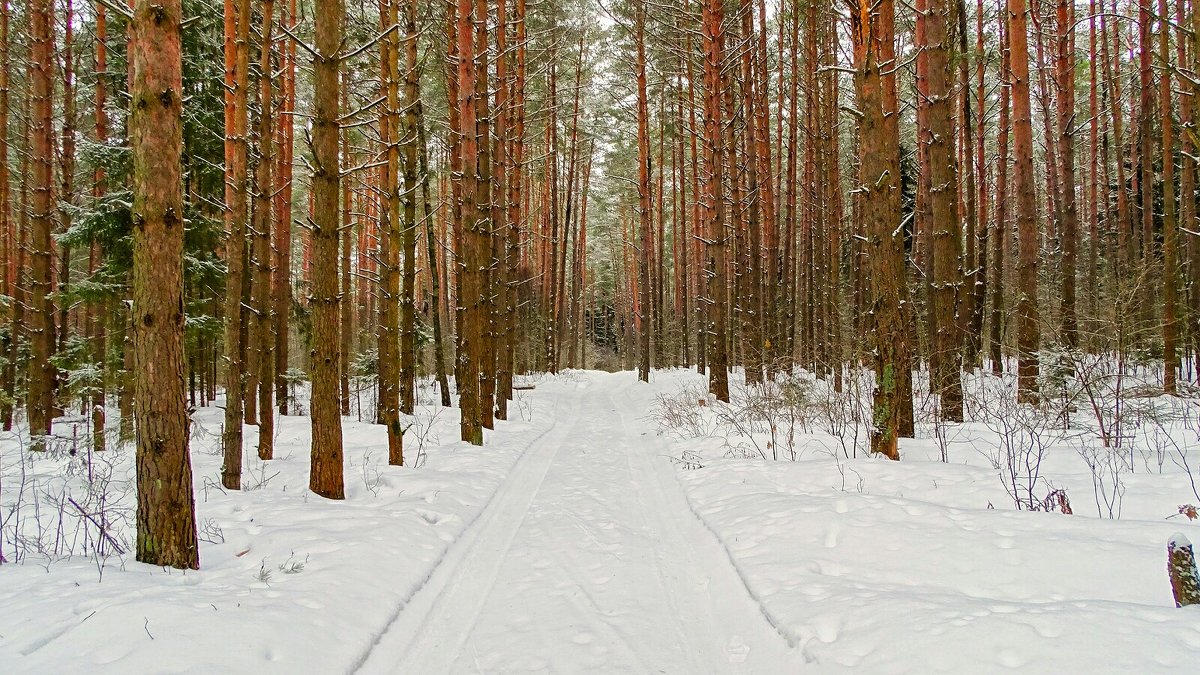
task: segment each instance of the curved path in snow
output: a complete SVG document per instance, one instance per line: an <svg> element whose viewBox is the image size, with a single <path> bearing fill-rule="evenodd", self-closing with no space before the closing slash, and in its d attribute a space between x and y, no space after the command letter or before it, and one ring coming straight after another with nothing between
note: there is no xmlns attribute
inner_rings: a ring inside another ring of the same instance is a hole
<svg viewBox="0 0 1200 675"><path fill-rule="evenodd" d="M726 552L689 509L663 445L645 416L653 402L653 388L636 382L631 373L606 374L582 372L574 390L557 403L556 425L528 449L490 504L360 663L357 672L421 674L462 673L784 673L798 670L801 658L770 625L730 564Z"/></svg>

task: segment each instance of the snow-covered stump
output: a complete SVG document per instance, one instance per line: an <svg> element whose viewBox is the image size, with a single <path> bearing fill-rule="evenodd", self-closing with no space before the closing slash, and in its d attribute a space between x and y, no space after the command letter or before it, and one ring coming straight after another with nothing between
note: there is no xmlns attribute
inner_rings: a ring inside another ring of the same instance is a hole
<svg viewBox="0 0 1200 675"><path fill-rule="evenodd" d="M1194 554L1193 547L1189 539L1183 533L1174 533L1168 541L1168 567L1173 594L1177 607L1181 607L1200 603L1200 574L1197 570Z"/></svg>

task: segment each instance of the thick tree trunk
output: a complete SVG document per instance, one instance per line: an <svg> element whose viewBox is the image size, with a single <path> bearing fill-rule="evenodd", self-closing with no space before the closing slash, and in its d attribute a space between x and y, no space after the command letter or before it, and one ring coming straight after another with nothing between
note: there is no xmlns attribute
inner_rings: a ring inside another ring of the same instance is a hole
<svg viewBox="0 0 1200 675"><path fill-rule="evenodd" d="M197 569L199 560L188 444L190 436L184 377L183 253L184 232L182 182L182 105L181 4L179 0L137 0L129 36L131 107L129 129L133 163L133 288L137 486L137 560L155 565Z"/></svg>
<svg viewBox="0 0 1200 675"><path fill-rule="evenodd" d="M851 10L851 32L854 49L855 81L859 101L861 142L859 148L862 177L864 230L867 235L875 322L876 381L873 396L873 428L871 436L871 451L892 459L899 459L898 438L904 430L904 420L911 410L911 352L903 304L906 300L903 241L900 232L899 157L896 88L894 69L894 6L891 0L860 0Z"/></svg>
<svg viewBox="0 0 1200 675"><path fill-rule="evenodd" d="M311 453L310 488L315 494L332 499L344 499L342 433L338 398L339 364L341 357L338 274L339 212L340 173L338 143L340 49L342 45L343 0L316 0L315 10L314 115L312 130L314 212L312 221L313 279L310 301L313 319L313 343L310 358L312 440Z"/></svg>
<svg viewBox="0 0 1200 675"><path fill-rule="evenodd" d="M933 245L929 256L930 304L929 316L932 327L931 372L933 389L940 397L942 418L960 422L963 418L962 365L963 336L958 316L963 280L957 166L953 114L953 85L950 38L950 19L952 8L950 0L929 0L925 29L929 100L925 128L917 131L927 157L930 224Z"/></svg>

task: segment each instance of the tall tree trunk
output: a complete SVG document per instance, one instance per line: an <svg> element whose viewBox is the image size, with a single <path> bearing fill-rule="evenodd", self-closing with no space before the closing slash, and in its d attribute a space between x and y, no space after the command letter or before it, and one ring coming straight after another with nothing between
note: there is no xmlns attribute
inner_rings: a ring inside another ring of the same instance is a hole
<svg viewBox="0 0 1200 675"><path fill-rule="evenodd" d="M651 287L649 255L653 240L651 229L651 188L650 179L649 116L646 86L646 61L644 29L645 17L644 0L639 0L635 10L635 25L637 98L638 192L639 240L637 244L640 300L638 377L641 381L648 382L652 363L650 337L653 330L650 321Z"/></svg>
<svg viewBox="0 0 1200 675"><path fill-rule="evenodd" d="M71 226L73 213L71 207L76 205L75 175L76 165L76 139L78 119L75 75L74 32L75 17L73 0L64 0L63 37L61 53L62 71L62 120L60 153L59 188L55 209L58 214L58 233L67 232ZM72 268L70 244L55 242L58 253L58 267L55 277L55 291L59 298L68 295ZM60 301L58 305L58 317L54 352L64 351L71 321L70 302ZM57 392L59 372L54 373L53 386ZM61 402L55 402L56 414L61 408Z"/></svg>
<svg viewBox="0 0 1200 675"><path fill-rule="evenodd" d="M515 58L512 86L511 137L511 170L508 179L508 205L505 264L513 275L518 270L521 252L520 245L520 229L525 220L527 211L522 207L524 166L525 91L527 40L525 17L526 5L524 0L516 0L514 8ZM504 321L498 397L505 400L511 400L513 395L513 375L515 370L516 326L519 301L517 279L512 279L503 292L506 304Z"/></svg>
<svg viewBox="0 0 1200 675"><path fill-rule="evenodd" d="M338 395L339 367L341 352L338 275L339 211L340 173L338 143L340 49L342 45L343 0L315 0L314 113L312 135L314 212L312 221L313 281L310 302L313 320L313 343L310 359L312 441L311 452L310 489L318 495L333 499L344 499L342 434Z"/></svg>
<svg viewBox="0 0 1200 675"><path fill-rule="evenodd" d="M999 109L997 127L997 152L996 207L991 238L991 276L989 284L991 295L989 326L989 337L991 368L993 374L999 376L1003 371L1003 357L1004 283L1005 255L1011 248L1007 218L1008 200L1009 126L1011 83L1009 38L1010 34L1009 17L1005 0L1000 0L1001 57Z"/></svg>
<svg viewBox="0 0 1200 675"><path fill-rule="evenodd" d="M225 0L225 117L226 129L225 142L226 176L225 187L226 255L227 275L224 313L225 381L226 399L224 416L222 482L227 489L240 489L243 448L244 367L241 334L243 322L242 295L246 241L248 182L247 160L248 152L248 81L250 0Z"/></svg>
<svg viewBox="0 0 1200 675"><path fill-rule="evenodd" d="M707 226L707 254L706 258L707 296L704 300L708 307L707 332L712 337L706 349L710 391L721 401L729 401L727 328L726 323L726 241L723 178L724 153L722 127L723 70L724 10L722 0L703 0L702 13L702 36L704 96L704 150L707 173L704 177L704 207Z"/></svg>
<svg viewBox="0 0 1200 675"><path fill-rule="evenodd" d="M257 393L259 430L258 445L258 457L263 460L273 459L274 425L274 408L273 404L275 364L274 351L275 347L272 288L271 278L274 183L272 175L274 134L273 129L273 71L271 57L274 20L274 0L261 0L262 19L259 85L260 103L258 140L259 152L256 177L254 243L253 305L257 314L254 324L258 371Z"/></svg>
<svg viewBox="0 0 1200 675"><path fill-rule="evenodd" d="M380 422L387 428L389 465L403 465L403 429L400 422L399 302L400 294L399 246L401 238L399 178L400 159L399 41L397 33L398 0L380 0L381 29L388 32L380 42L381 56L381 84L384 102L379 121L384 154L383 179L380 189L382 202L380 212L380 276L378 308L379 325L378 340L379 411Z"/></svg>
<svg viewBox="0 0 1200 675"><path fill-rule="evenodd" d="M476 91L476 63L473 37L474 11L472 0L457 0L456 28L455 37L458 55L457 81L458 91L456 103L459 111L461 176L460 185L461 221L456 223L463 246L459 250L458 279L458 304L462 309L458 336L460 431L462 440L477 445L482 445L483 437L480 401L481 362L484 351L483 344L486 334L487 309L482 298L486 288L483 266L487 247L486 221L481 215L478 200L479 172L477 110L474 99Z"/></svg>
<svg viewBox="0 0 1200 675"><path fill-rule="evenodd" d="M1017 199L1016 209L1019 257L1017 267L1018 295L1016 313L1018 324L1017 348L1018 354L1018 398L1024 402L1036 402L1038 395L1040 325L1037 300L1037 268L1039 252L1039 234L1033 170L1033 146L1030 92L1027 10L1025 0L1009 0L1009 61L1013 110L1013 134L1015 159L1014 188Z"/></svg>
<svg viewBox="0 0 1200 675"><path fill-rule="evenodd" d="M1159 101L1162 141L1163 251L1163 270L1162 275L1163 293L1164 393L1176 394L1179 363L1177 350L1178 332L1177 306L1178 302L1178 240L1174 161L1174 135L1172 115L1172 78L1170 69L1164 69L1160 74ZM1159 30L1160 58L1165 65L1171 63L1170 34L1167 21L1171 15L1168 10L1167 0L1159 0L1158 9L1161 20Z"/></svg>
<svg viewBox="0 0 1200 675"><path fill-rule="evenodd" d="M950 34L951 0L929 0L926 20L924 49L928 60L928 94L927 126L919 132L928 161L930 227L933 243L929 258L930 298L930 319L933 329L931 368L932 388L941 398L941 414L945 419L961 422L963 418L962 367L963 336L958 316L962 286L961 237L956 151L954 142L953 99Z"/></svg>
<svg viewBox="0 0 1200 675"><path fill-rule="evenodd" d="M274 250L274 271L272 279L272 292L274 311L275 352L275 394L279 415L288 415L289 330L292 301L291 272L292 262L292 218L294 131L294 114L296 110L296 42L290 39L282 46L283 72L282 109L279 116L279 127L277 131L277 161L275 174L276 208L275 230L273 234ZM296 0L289 0L287 14L288 29L294 32L297 21Z"/></svg>
<svg viewBox="0 0 1200 675"><path fill-rule="evenodd" d="M10 9L9 0L0 0L0 246L4 252L0 269L0 293L12 299L7 330L0 345L0 359L4 359L0 371L0 426L5 431L10 431L13 423L14 403L16 399L16 364L18 353L16 306L17 242L19 238L13 227L10 183L8 166L9 154L8 136L9 130L10 43L9 38ZM98 19L99 25L103 26L103 14L102 9ZM98 28L98 34L102 35L102 29Z"/></svg>
<svg viewBox="0 0 1200 675"><path fill-rule="evenodd" d="M95 451L104 451L106 447L106 404L107 370L106 315L109 310L109 302L103 301L97 303L90 326L92 358L99 365L100 381L92 390L90 404L90 415L92 426L92 446ZM97 4L96 11L95 56L95 106L94 117L96 142L106 145L108 136L107 95L107 18L103 6ZM5 83L0 84L0 96L4 99L0 104L4 118L0 123L0 136L7 136L7 62L4 66ZM107 192L106 175L103 166L95 169L93 196L100 199ZM5 212L2 217L7 221L7 175L0 179L0 189L4 194L1 207ZM7 173L7 145L0 153L0 171ZM103 252L98 242L92 244L92 258L98 262ZM6 42L6 36L0 39Z"/></svg>
<svg viewBox="0 0 1200 675"><path fill-rule="evenodd" d="M492 140L490 130L489 68L488 61L488 0L475 0L475 38L474 53L478 61L475 65L473 103L475 107L475 134L477 141L477 190L475 227L471 233L473 262L478 266L480 277L479 296L482 305L476 319L479 323L479 341L475 343L476 351L472 356L478 368L478 401L477 406L478 424L485 428L493 428L495 383L494 328L496 321L496 291L493 272L492 169Z"/></svg>
<svg viewBox="0 0 1200 675"><path fill-rule="evenodd" d="M182 182L182 111L181 0L137 0L129 33L131 111L128 125L133 163L133 301L134 325L137 492L137 560L155 565L197 569L199 561L189 449L189 426L184 378L183 252L184 232Z"/></svg>
<svg viewBox="0 0 1200 675"><path fill-rule="evenodd" d="M899 142L894 64L894 6L891 0L859 0L851 9L851 32L854 50L855 82L859 100L861 141L859 148L864 195L862 211L868 244L875 324L876 379L873 400L871 451L892 459L899 459L898 438L904 427L905 408L911 409L911 354L903 306L906 298L903 241L899 232L900 214L899 187Z"/></svg>
<svg viewBox="0 0 1200 675"><path fill-rule="evenodd" d="M354 323L356 303L352 301L353 277L352 263L355 243L355 232L351 229L353 214L352 184L349 176L340 182L341 204L339 211L342 233L338 253L339 285L342 299L338 310L340 332L339 336L340 346L338 359L339 385L338 390L340 415L349 415L351 411L350 398L350 364L353 351L352 342L356 332ZM339 76L342 84L340 97L342 113L349 114L348 87L345 72ZM341 129L339 135L342 156L350 158L349 129ZM357 232L362 233L361 223ZM333 114L336 120L336 109Z"/></svg>
<svg viewBox="0 0 1200 675"><path fill-rule="evenodd" d="M1057 41L1056 75L1057 85L1057 121L1060 199L1061 287L1061 326L1063 343L1069 350L1079 347L1078 324L1076 305L1076 278L1078 239L1078 220L1076 192L1074 133L1075 107L1074 0L1058 0L1056 9Z"/></svg>
<svg viewBox="0 0 1200 675"><path fill-rule="evenodd" d="M30 355L27 386L27 414L31 436L39 437L50 432L54 403L53 381L55 377L51 360L54 341L53 304L51 298L51 267L52 247L51 234L54 206L52 133L53 129L52 103L53 51L53 3L49 0L33 0L30 6L31 46L30 92L31 106L32 196L30 202L31 239L30 298ZM44 441L35 440L34 449L44 449Z"/></svg>
<svg viewBox="0 0 1200 675"><path fill-rule="evenodd" d="M405 7L404 20L404 53L405 57L404 98L405 105L401 128L403 132L403 217L400 243L403 260L399 324L400 354L399 387L400 411L410 415L414 413L416 386L416 323L415 319L417 206L419 185L417 177L418 167L417 146L421 139L417 126L424 122L419 118L420 80L421 74L418 57L417 0L410 0ZM389 5L394 8L400 0L389 0ZM395 38L395 49L399 50L399 39Z"/></svg>

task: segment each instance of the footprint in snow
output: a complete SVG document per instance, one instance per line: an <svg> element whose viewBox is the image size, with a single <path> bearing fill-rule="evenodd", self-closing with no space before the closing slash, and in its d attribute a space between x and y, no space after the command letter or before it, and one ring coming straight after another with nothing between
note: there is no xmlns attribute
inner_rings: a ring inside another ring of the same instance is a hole
<svg viewBox="0 0 1200 675"><path fill-rule="evenodd" d="M729 663L741 663L745 661L750 651L750 648L739 635L735 635L730 640L725 649L725 651L728 656Z"/></svg>

